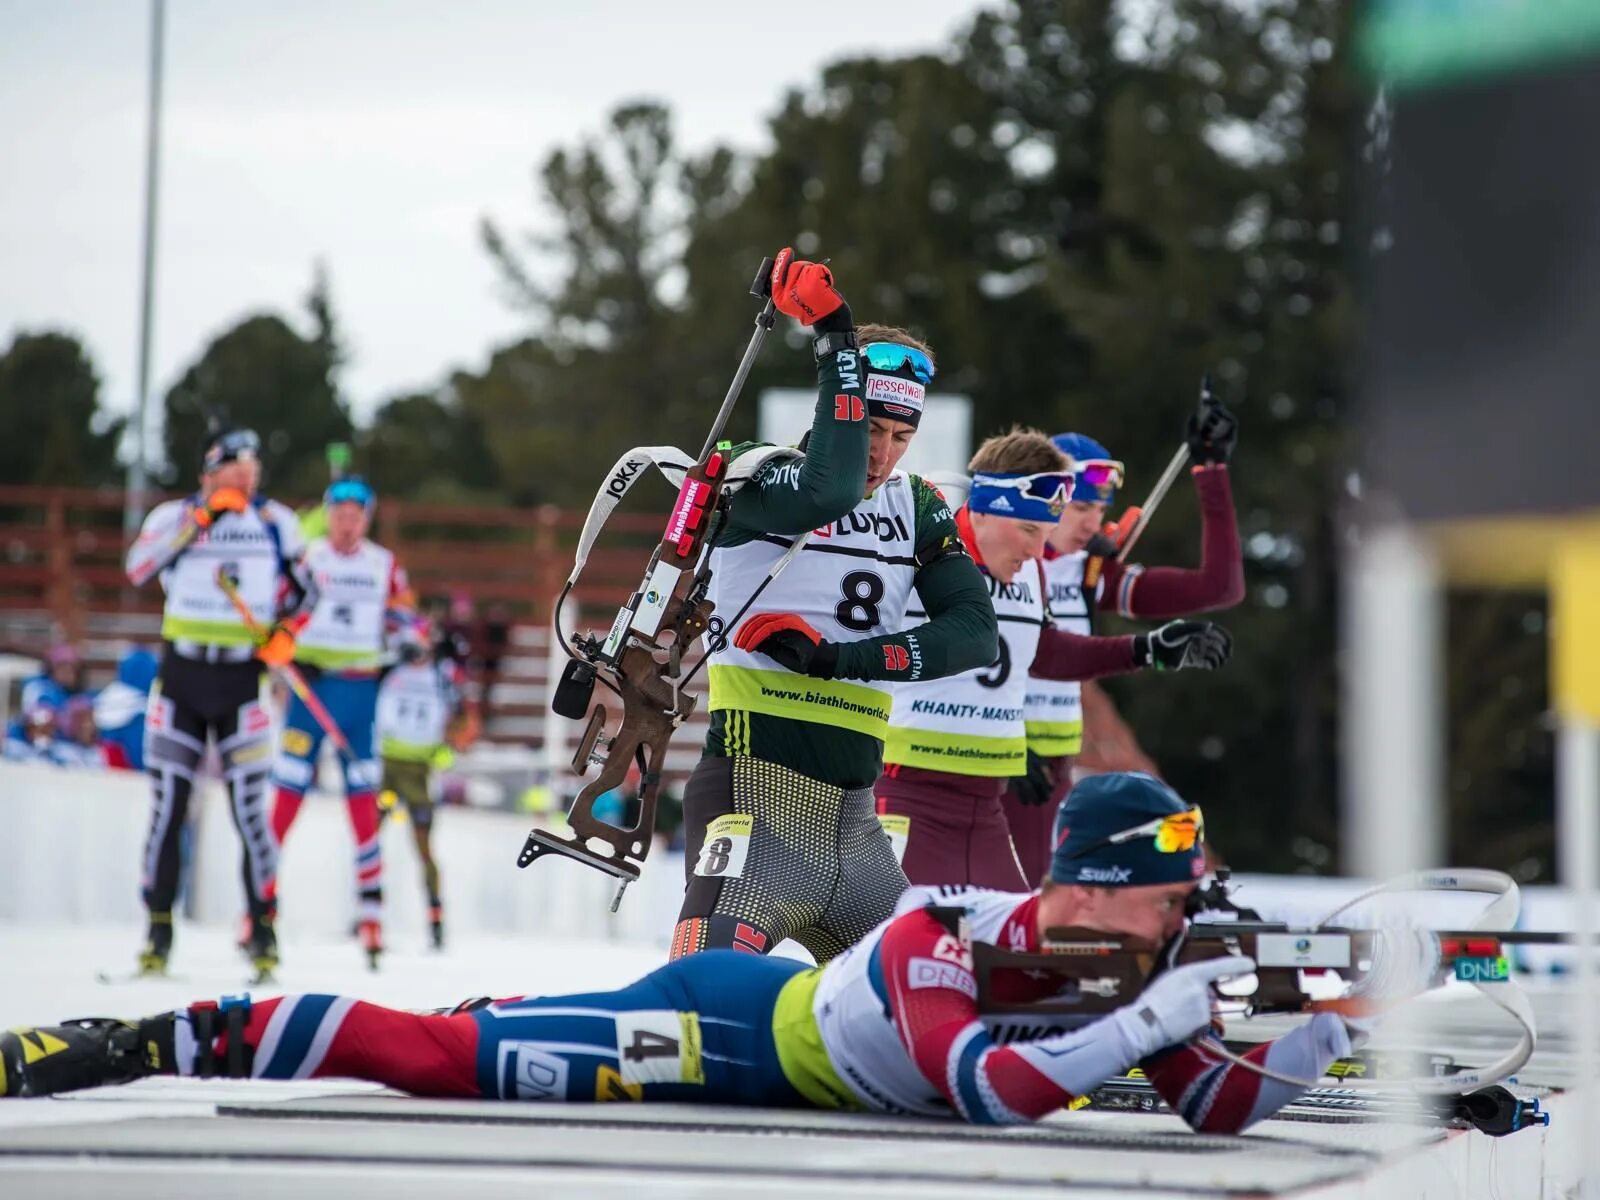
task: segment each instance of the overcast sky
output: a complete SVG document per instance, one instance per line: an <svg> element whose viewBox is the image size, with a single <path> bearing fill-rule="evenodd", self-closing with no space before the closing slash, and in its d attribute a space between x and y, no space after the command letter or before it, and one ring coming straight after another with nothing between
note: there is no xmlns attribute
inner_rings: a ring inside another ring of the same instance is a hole
<svg viewBox="0 0 1600 1200"><path fill-rule="evenodd" d="M431 385L453 366L480 367L489 348L517 333L519 322L496 297L493 271L476 238L481 214L519 231L545 216L536 210L531 172L551 148L598 129L617 101L651 95L670 104L680 142L696 149L721 140L749 150L766 145L765 124L787 88L811 83L824 63L851 53L901 54L937 48L980 7L976 0L869 0L850 6L693 0L675 5L652 0L465 0L449 5L419 0L168 0L153 395L158 398L209 339L249 312L275 308L304 328L301 305L317 258L326 261L351 357L343 382L358 414L403 389ZM83 337L103 377L106 404L130 408L135 393L149 16L147 0L0 0L0 340L21 329L64 328Z"/></svg>

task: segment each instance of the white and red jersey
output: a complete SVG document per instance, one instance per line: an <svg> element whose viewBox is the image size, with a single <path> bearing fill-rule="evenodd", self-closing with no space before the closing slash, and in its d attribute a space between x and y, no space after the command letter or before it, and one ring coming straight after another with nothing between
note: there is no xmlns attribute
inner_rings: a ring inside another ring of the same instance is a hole
<svg viewBox="0 0 1600 1200"><path fill-rule="evenodd" d="M390 551L363 537L349 553L338 552L327 537L319 537L311 542L303 559L317 586L318 600L309 620L298 636L297 661L329 671L372 672L380 666L387 634L393 631L413 606L405 571Z"/></svg>
<svg viewBox="0 0 1600 1200"><path fill-rule="evenodd" d="M883 1112L957 1116L976 1123L1012 1123L1036 1119L1064 1106L1137 1063L1116 1023L1107 1017L987 1015L979 1011L970 943L979 941L1016 951L1037 951L1036 894L1013 894L957 886L913 887L902 897L895 915L824 968L813 1000L813 1016L832 1067L863 1107ZM1140 1065L1168 1104L1196 1129L1235 1132L1275 1111L1300 1093L1210 1055L1201 1043L1189 1043L1147 1058ZM1342 1023L1332 1014L1320 1014L1282 1039L1256 1047L1247 1057L1299 1078L1317 1078L1332 1059L1350 1049ZM994 994L1008 1000L1044 998L1056 985L1021 971L1006 971L991 980ZM966 937L955 935L929 906L964 909Z"/></svg>

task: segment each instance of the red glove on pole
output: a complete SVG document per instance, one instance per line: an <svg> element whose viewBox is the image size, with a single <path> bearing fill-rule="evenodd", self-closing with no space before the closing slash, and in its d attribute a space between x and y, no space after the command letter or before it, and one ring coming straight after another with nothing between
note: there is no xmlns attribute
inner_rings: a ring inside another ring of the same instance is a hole
<svg viewBox="0 0 1600 1200"><path fill-rule="evenodd" d="M203 503L194 510L192 517L194 523L203 529L208 528L223 514L229 512L242 512L248 507L249 499L242 490L235 488L219 488L210 494Z"/></svg>
<svg viewBox="0 0 1600 1200"><path fill-rule="evenodd" d="M258 654L268 665L275 667L292 692L302 702L337 750L349 760L354 761L354 752L334 719L309 686L292 661L293 637L286 628L264 629L251 610L232 579L219 568L215 580L240 615L247 628L259 643ZM282 662L272 660L281 657L284 640L287 640L289 657Z"/></svg>
<svg viewBox="0 0 1600 1200"><path fill-rule="evenodd" d="M803 260L794 260L792 247L785 247L777 255L771 276L771 292L774 305L778 310L808 326L836 311L844 302L844 297L834 288L832 274L825 265Z"/></svg>

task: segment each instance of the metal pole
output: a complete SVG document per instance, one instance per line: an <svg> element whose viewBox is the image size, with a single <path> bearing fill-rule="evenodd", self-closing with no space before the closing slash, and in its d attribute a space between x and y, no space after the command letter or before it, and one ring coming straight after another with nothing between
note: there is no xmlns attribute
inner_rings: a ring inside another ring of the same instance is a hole
<svg viewBox="0 0 1600 1200"><path fill-rule="evenodd" d="M158 179L162 90L165 0L151 0L150 65L147 122L147 140L139 353L134 436L134 459L130 466L125 507L125 528L130 535L137 532L144 516L148 481L148 400L153 313L153 291L158 201Z"/></svg>
<svg viewBox="0 0 1600 1200"><path fill-rule="evenodd" d="M1552 699L1558 718L1556 839L1558 850L1558 879L1573 903L1576 958L1574 985L1569 1007L1574 1049L1571 1121L1576 1129L1589 1132L1577 1139L1579 1185L1573 1195L1590 1200L1600 1200L1600 1139L1592 1136L1600 1115L1600 1027L1600 997L1596 991L1596 892L1600 885L1600 671L1600 635L1592 618L1600 608L1600 552L1588 537L1576 533L1557 551L1550 574Z"/></svg>
<svg viewBox="0 0 1600 1200"><path fill-rule="evenodd" d="M1365 526L1345 563L1344 667L1345 760L1342 835L1343 871L1379 880L1419 868L1441 865L1443 723L1441 649L1443 637L1437 567L1429 547L1410 526L1398 521Z"/></svg>
<svg viewBox="0 0 1600 1200"><path fill-rule="evenodd" d="M1600 880L1596 857L1600 847L1600 730L1579 716L1564 716L1558 733L1557 788L1557 836L1561 883L1569 891L1574 907L1574 931L1576 943L1575 986L1569 1007L1574 1036L1574 1109L1569 1115L1576 1128L1594 1131L1600 1112L1596 1094L1600 1057L1597 1028L1600 994L1596 990L1595 916L1596 890ZM1591 1136L1582 1138L1578 1196L1591 1200L1600 1197L1600 1139Z"/></svg>

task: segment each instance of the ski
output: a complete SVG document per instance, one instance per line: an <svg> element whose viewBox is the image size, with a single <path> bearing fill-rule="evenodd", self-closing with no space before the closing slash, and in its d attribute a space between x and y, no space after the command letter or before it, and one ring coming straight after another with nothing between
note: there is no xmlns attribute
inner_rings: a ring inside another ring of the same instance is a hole
<svg viewBox="0 0 1600 1200"><path fill-rule="evenodd" d="M164 971L154 972L136 969L128 971L116 971L98 970L95 974L96 981L103 985L117 985L141 982L188 982L185 976Z"/></svg>

